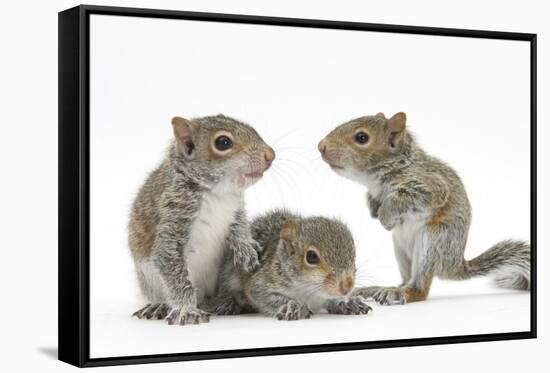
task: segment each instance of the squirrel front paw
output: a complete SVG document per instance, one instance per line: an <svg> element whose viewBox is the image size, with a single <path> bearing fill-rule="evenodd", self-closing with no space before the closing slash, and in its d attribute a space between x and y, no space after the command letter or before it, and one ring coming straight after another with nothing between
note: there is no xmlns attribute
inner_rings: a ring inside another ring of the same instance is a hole
<svg viewBox="0 0 550 373"><path fill-rule="evenodd" d="M307 319L311 317L313 313L306 304L303 304L292 300L280 307L275 317L279 320L285 320L290 321L302 319Z"/></svg>
<svg viewBox="0 0 550 373"><path fill-rule="evenodd" d="M389 231L393 230L396 226L400 224L401 220L401 219L397 214L393 213L390 209L386 208L382 205L380 209L378 211L378 218L380 222L385 229Z"/></svg>
<svg viewBox="0 0 550 373"><path fill-rule="evenodd" d="M332 314L351 315L357 315L366 314L373 309L367 304L366 299L361 296L352 296L347 299L341 299L335 300L330 302L327 308L328 313Z"/></svg>
<svg viewBox="0 0 550 373"><path fill-rule="evenodd" d="M256 241L252 240L246 245L243 245L233 252L233 257L234 265L238 268L242 269L247 272L252 272L260 266L259 257L259 252L261 252L261 247Z"/></svg>
<svg viewBox="0 0 550 373"><path fill-rule="evenodd" d="M379 214L379 210L381 205L380 201L371 196L370 193L367 193L367 203L370 213L371 217L375 219L378 218Z"/></svg>
<svg viewBox="0 0 550 373"><path fill-rule="evenodd" d="M166 319L169 325L181 325L194 324L205 323L209 322L210 318L210 314L196 307L184 306L185 307L176 308L172 309L166 317Z"/></svg>

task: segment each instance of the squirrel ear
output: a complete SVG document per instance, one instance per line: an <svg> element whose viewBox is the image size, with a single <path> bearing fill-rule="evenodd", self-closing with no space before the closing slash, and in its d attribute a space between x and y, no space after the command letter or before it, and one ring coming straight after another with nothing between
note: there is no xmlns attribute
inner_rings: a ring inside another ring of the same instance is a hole
<svg viewBox="0 0 550 373"><path fill-rule="evenodd" d="M379 112L375 115L378 117L384 118L384 119L386 118L383 112Z"/></svg>
<svg viewBox="0 0 550 373"><path fill-rule="evenodd" d="M404 132L406 125L406 114L403 112L398 112L391 117L387 120L386 125L389 131L389 144L392 149L396 149L401 142L404 136Z"/></svg>
<svg viewBox="0 0 550 373"><path fill-rule="evenodd" d="M301 227L299 221L292 219L288 219L283 225L282 230L281 228L280 238L288 242L292 242L298 239L298 238L300 234L300 229Z"/></svg>
<svg viewBox="0 0 550 373"><path fill-rule="evenodd" d="M174 134L177 140L179 146L182 152L187 158L191 159L194 155L195 146L192 137L192 130L193 124L188 120L184 118L176 116L171 121L173 128Z"/></svg>

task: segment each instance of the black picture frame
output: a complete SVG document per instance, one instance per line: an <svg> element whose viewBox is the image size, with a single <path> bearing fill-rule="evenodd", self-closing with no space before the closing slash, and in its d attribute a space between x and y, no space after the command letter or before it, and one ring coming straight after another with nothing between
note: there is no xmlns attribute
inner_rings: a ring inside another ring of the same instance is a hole
<svg viewBox="0 0 550 373"><path fill-rule="evenodd" d="M536 338L537 322L536 314L537 296L537 246L536 242L537 220L536 129L537 93L536 81L537 73L537 35L529 33L501 32L335 21L254 16L99 6L81 5L59 13L59 166L59 300L58 332L59 350L59 360L81 367L242 357L410 346ZM355 30L425 35L526 41L530 43L530 80L531 211L531 318L530 331L490 334L453 336L399 340L346 343L186 353L98 358L90 358L89 349L89 33L89 18L93 14L187 20L327 29Z"/></svg>

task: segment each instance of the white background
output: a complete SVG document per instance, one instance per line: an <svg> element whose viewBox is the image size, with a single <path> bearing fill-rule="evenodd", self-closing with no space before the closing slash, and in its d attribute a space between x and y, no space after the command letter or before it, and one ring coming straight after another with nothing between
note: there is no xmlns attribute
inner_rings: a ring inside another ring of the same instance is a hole
<svg viewBox="0 0 550 373"><path fill-rule="evenodd" d="M2 99L2 132L0 150L4 175L2 187L2 221L5 253L1 272L3 298L2 337L3 364L10 372L38 368L47 371L72 369L54 359L56 348L56 312L57 236L56 227L57 185L56 172L57 146L56 65L57 11L77 4L70 1L59 1L55 3L10 5L2 14ZM119 1L117 5L160 7L177 9L272 15L437 26L539 32L539 65L543 67L547 59L545 34L549 31L543 16L548 13L535 2L512 3L498 2L478 3L463 1L452 4L433 2L340 3L336 4L275 2L260 4L252 2L174 2ZM547 325L543 317L539 317L539 336L538 340L348 352L325 354L270 357L148 366L111 368L120 370L177 369L216 371L231 369L271 371L285 369L315 369L321 371L333 371L352 364L364 364L367 369L386 368L389 362L392 370L402 370L417 366L426 371L462 372L469 367L510 371L544 365L542 351L547 348ZM539 266L545 263L543 205L542 191L546 176L542 171L544 158L540 150L539 155ZM548 138L542 126L548 117L542 105L546 101L547 75L542 67L539 71L539 145ZM539 315L543 315L546 302L544 271L539 272ZM430 143L428 149L439 155L443 154ZM478 225L480 217L475 217L473 230ZM479 249L469 245L468 254ZM486 238L495 241L501 237ZM475 210L482 208L476 203ZM507 229L510 235L517 234Z"/></svg>
<svg viewBox="0 0 550 373"><path fill-rule="evenodd" d="M301 213L340 217L349 224L357 243L358 284L363 285L397 285L400 281L392 249L391 235L369 216L365 200L365 188L337 176L321 161L316 144L335 126L353 117L384 111L389 115L400 110L408 112L409 126L427 150L449 162L462 175L473 206L473 223L466 255L471 258L502 239L512 236L529 241L529 81L530 45L526 42L247 25L109 16L91 16L90 56L91 120L90 258L91 262L90 327L91 357L100 357L341 342L529 330L529 293L499 292L484 280L455 284L435 282L429 302L391 309L377 307L371 317L318 317L288 325L265 317L214 318L209 325L179 330L162 322L146 322L128 317L146 302L137 294L135 274L127 246L128 209L144 177L158 164L172 135L170 120L173 115L194 116L222 113L250 122L275 150L278 157L267 175L247 192L246 206L251 217L274 207L287 207Z"/></svg>

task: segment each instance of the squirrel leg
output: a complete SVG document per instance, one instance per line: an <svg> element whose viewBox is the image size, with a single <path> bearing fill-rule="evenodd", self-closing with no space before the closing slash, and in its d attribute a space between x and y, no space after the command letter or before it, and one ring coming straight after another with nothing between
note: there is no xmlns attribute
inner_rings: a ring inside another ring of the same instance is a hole
<svg viewBox="0 0 550 373"><path fill-rule="evenodd" d="M373 297L378 303L386 305L403 304L425 300L428 296L434 274L435 250L424 237L425 233L420 233L412 243L412 247L413 255L410 270L410 279L404 284L398 287L382 287L375 293Z"/></svg>
<svg viewBox="0 0 550 373"><path fill-rule="evenodd" d="M434 274L433 269L433 257L423 248L417 247L413 260L412 273L412 277L405 285L398 287L381 288L374 296L375 300L382 304L390 305L395 304L402 304L426 300L428 296Z"/></svg>
<svg viewBox="0 0 550 373"><path fill-rule="evenodd" d="M247 272L252 272L260 266L259 255L262 250L261 246L252 238L244 210L239 210L235 215L235 221L231 224L227 239L228 247L233 254L234 266Z"/></svg>
<svg viewBox="0 0 550 373"><path fill-rule="evenodd" d="M164 298L170 309L165 318L169 324L177 324L182 325L209 322L210 314L198 308L198 304L197 289L193 288L192 284L190 280L184 253L180 246L182 241L170 239L161 239L165 236L161 232L158 237L158 241L152 252L152 261L155 266L162 281L165 285L166 291Z"/></svg>
<svg viewBox="0 0 550 373"><path fill-rule="evenodd" d="M295 320L310 318L313 313L306 304L297 301L279 292L254 284L250 284L249 288L248 295L254 306L262 312L275 317L279 320L286 320L290 321Z"/></svg>
<svg viewBox="0 0 550 373"><path fill-rule="evenodd" d="M401 287L408 283L411 279L412 265L411 255L407 249L407 245L403 244L393 236L394 253L398 266L399 271L402 279L400 286Z"/></svg>

